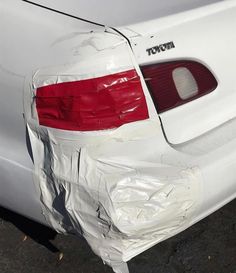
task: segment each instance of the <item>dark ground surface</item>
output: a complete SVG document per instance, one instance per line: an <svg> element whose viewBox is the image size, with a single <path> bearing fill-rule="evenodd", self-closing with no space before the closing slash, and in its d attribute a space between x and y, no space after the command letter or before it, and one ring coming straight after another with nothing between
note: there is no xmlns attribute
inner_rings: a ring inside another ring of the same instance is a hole
<svg viewBox="0 0 236 273"><path fill-rule="evenodd" d="M57 235L51 230L6 210L0 208L0 273L109 273L113 271L103 264L99 258L94 255L84 240L70 236ZM140 255L129 262L130 273L183 273L187 272L192 273L236 273L236 200L184 232L156 246ZM59 261L61 251L64 258ZM28 239L24 241L25 234L28 235Z"/></svg>

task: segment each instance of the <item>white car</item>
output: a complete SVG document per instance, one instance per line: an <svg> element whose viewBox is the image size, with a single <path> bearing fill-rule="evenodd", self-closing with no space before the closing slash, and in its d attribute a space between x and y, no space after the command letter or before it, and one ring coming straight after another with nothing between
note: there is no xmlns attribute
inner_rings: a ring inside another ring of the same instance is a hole
<svg viewBox="0 0 236 273"><path fill-rule="evenodd" d="M0 0L0 176L0 205L49 226L62 233L82 234L95 252L118 273L128 273L127 261L152 246L182 231L234 199L236 195L236 79L235 73L236 61L236 0L173 0L169 1L145 0L116 1L100 0L81 1L75 0L62 1L54 0Z"/></svg>

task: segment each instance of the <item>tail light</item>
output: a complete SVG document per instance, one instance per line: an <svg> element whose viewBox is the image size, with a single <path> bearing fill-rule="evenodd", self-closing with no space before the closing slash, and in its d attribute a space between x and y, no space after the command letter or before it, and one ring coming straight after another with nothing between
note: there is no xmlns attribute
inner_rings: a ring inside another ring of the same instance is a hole
<svg viewBox="0 0 236 273"><path fill-rule="evenodd" d="M211 92L216 89L217 85L217 81L211 72L203 65L197 62L191 61L174 61L176 62L171 62L155 64L143 66L141 68L143 74L148 87L158 111L160 113L181 105L198 98Z"/></svg>
<svg viewBox="0 0 236 273"><path fill-rule="evenodd" d="M71 82L65 82L41 87L36 90L36 107L40 125L66 130L83 131L88 131L109 129L118 127L126 123L147 119L148 117L148 112L145 97L141 85L140 78L135 70L126 71L101 77Z"/></svg>

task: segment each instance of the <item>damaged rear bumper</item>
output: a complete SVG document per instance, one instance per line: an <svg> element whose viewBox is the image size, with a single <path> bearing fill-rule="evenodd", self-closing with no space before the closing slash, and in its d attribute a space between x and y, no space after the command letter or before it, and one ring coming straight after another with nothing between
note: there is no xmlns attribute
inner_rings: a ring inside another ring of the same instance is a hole
<svg viewBox="0 0 236 273"><path fill-rule="evenodd" d="M96 253L117 272L124 272L121 262L125 262L157 243L185 229L192 223L201 202L201 193L202 178L199 166L191 158L170 147L164 137L160 122L138 66L126 40L114 33L105 32L86 34L79 38L77 49L82 59L75 63L62 64L61 66L41 68L28 77L25 87L24 100L25 117L31 143L35 168L34 173L35 184L40 187L42 211L49 225L59 232L66 233L82 234ZM134 76L130 81L124 74L128 71L133 71ZM87 88L87 81L94 79L87 94L83 88ZM77 83L75 90L70 86L65 88L65 83ZM93 98L102 93L101 98L94 102ZM108 103L104 102L104 95L109 97ZM109 75L109 80L103 81ZM123 75L120 79L116 75ZM77 113L82 109L84 113ZM115 90L119 91L116 97ZM129 102L134 99L134 104Z"/></svg>

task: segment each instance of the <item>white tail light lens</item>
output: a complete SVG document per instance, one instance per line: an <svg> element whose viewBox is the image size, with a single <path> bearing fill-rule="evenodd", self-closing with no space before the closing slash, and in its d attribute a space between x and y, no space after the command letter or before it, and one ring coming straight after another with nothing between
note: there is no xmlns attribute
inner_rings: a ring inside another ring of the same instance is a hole
<svg viewBox="0 0 236 273"><path fill-rule="evenodd" d="M182 100L185 100L197 95L199 90L198 87L197 83L194 77L188 68L184 67L180 67L173 70L172 74L176 89L179 95Z"/></svg>

